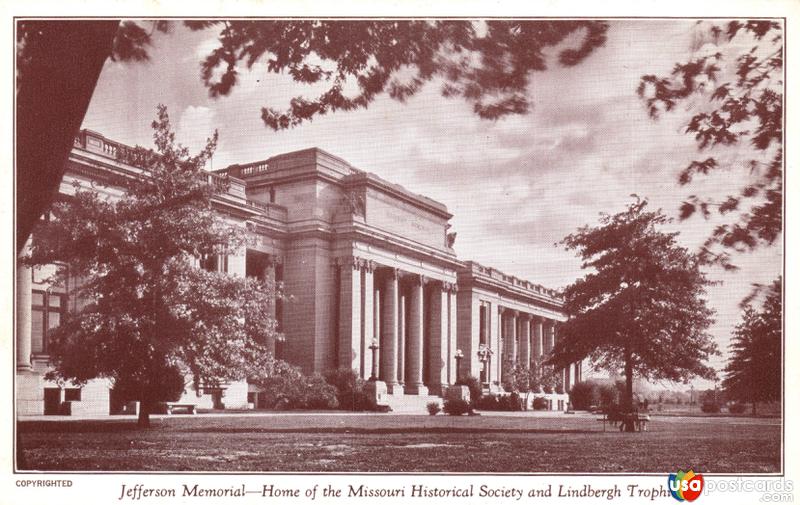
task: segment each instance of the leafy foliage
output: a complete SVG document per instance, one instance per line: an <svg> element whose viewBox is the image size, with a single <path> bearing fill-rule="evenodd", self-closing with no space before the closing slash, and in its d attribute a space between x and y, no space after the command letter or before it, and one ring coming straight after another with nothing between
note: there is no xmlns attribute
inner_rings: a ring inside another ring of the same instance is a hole
<svg viewBox="0 0 800 505"><path fill-rule="evenodd" d="M330 384L319 374L315 374L308 376L304 375L299 367L287 363L281 360L270 360L266 367L262 368L259 374L250 378L251 382L262 388L266 403L270 407L285 409L333 409L338 407L337 392L336 387Z"/></svg>
<svg viewBox="0 0 800 505"><path fill-rule="evenodd" d="M328 372L324 376L327 383L333 386L336 390L336 396L339 408L345 410L352 410L356 411L371 410L375 409L374 401L370 397L365 390L365 381L359 377L355 371L349 368L339 368Z"/></svg>
<svg viewBox="0 0 800 505"><path fill-rule="evenodd" d="M446 414L453 416L460 416L470 411L470 403L462 399L455 399L448 399L444 401L443 409Z"/></svg>
<svg viewBox="0 0 800 505"><path fill-rule="evenodd" d="M219 46L203 62L201 76L212 97L228 95L236 84L240 65L250 69L261 63L268 72L289 74L296 82L306 84L325 83L327 89L314 99L297 96L291 100L288 110L283 111L268 107L262 108L262 118L266 125L276 130L294 127L316 116L339 110L348 111L366 107L383 92L401 103L414 95L430 80L443 81L441 93L448 97L460 97L470 102L477 116L489 119L528 112L530 105L526 92L531 72L547 69L546 49L558 48L558 61L565 66L576 65L605 42L607 23L594 21L488 21L482 31L471 21L452 20L348 21L237 21L220 21ZM207 29L210 23L187 22L191 29ZM573 37L580 37L577 46L566 44Z"/></svg>
<svg viewBox="0 0 800 505"><path fill-rule="evenodd" d="M532 404L533 408L533 410L546 410L548 407L548 402L546 398L542 397L535 397Z"/></svg>
<svg viewBox="0 0 800 505"><path fill-rule="evenodd" d="M761 401L778 400L781 396L782 330L782 278L775 280L766 294L763 307L759 310L751 304L745 307L741 322L736 326L730 347L731 357L725 369L725 377L722 384L729 398L752 403L755 411L755 403Z"/></svg>
<svg viewBox="0 0 800 505"><path fill-rule="evenodd" d="M525 407L525 403L517 392L513 392L509 394L499 395L484 395L475 407L481 410L496 411L522 411Z"/></svg>
<svg viewBox="0 0 800 505"><path fill-rule="evenodd" d="M439 402L433 401L434 402L429 402L426 404L426 408L429 414L429 415L434 416L438 414L441 410L441 406Z"/></svg>
<svg viewBox="0 0 800 505"><path fill-rule="evenodd" d="M718 350L707 330L712 323L713 311L706 306L705 288L711 283L700 269L701 260L676 243L676 233L661 232L657 228L668 221L661 211L646 211L647 201L639 199L617 215L602 215L599 227L584 226L561 241L567 249L576 251L583 261L582 267L591 271L564 290L565 309L571 317L561 328L553 354L548 363L559 367L589 357L596 367L616 372L623 368L626 379L626 404L633 405L632 383L634 375L647 379L685 381L695 375L711 378L715 372L703 362Z"/></svg>
<svg viewBox="0 0 800 505"><path fill-rule="evenodd" d="M673 111L680 103L686 103L696 111L686 126L686 133L694 135L699 151L714 152L715 156L691 162L679 175L680 185L688 184L698 175L707 175L720 170L744 172L748 182L737 194L729 195L720 203L694 194L681 205L680 219L686 219L698 212L709 219L712 207L720 214L738 216L734 221L716 227L701 249L701 259L734 270L728 250L744 251L775 243L782 231L783 179L783 38L781 25L773 20L746 21L730 21L724 26L713 25L708 31L707 40L717 49L711 54L702 53L686 62L676 64L669 77L643 76L637 91L645 103L651 117L658 118L662 113ZM743 150L738 146L747 141L751 149L748 155L738 154ZM726 147L734 152L733 158L722 155Z"/></svg>
<svg viewBox="0 0 800 505"><path fill-rule="evenodd" d="M503 384L503 388L507 391L522 393L533 393L542 391L551 392L555 390L559 377L553 368L548 366L544 366L537 360L533 360L531 368L520 364L507 371Z"/></svg>
<svg viewBox="0 0 800 505"><path fill-rule="evenodd" d="M132 154L143 171L138 175L118 178L101 194L97 189L85 188L76 182L74 196L53 206L52 218L39 224L28 263L36 264L62 263L61 275L81 281L71 295L84 300L80 311L67 314L61 326L54 332L48 349L54 370L47 377L79 383L98 377L109 378L131 398L142 402L142 423L146 425L148 409L158 402L175 397L174 379L178 374L192 376L195 388L245 379L262 367L270 355L264 343L277 336L274 322L263 308L278 295L275 286L253 279L202 270L193 266L195 259L210 255L236 252L247 241L243 231L225 224L211 206L214 196L225 189L224 181L213 184L203 167L216 146L216 133L199 155L190 156L186 149L175 145L166 107L160 106L153 127L157 152L137 147ZM123 194L111 196L119 188Z"/></svg>
<svg viewBox="0 0 800 505"><path fill-rule="evenodd" d="M588 410L591 406L600 404L600 395L596 384L592 382L584 381L575 384L569 392L570 400L573 409L578 410Z"/></svg>
<svg viewBox="0 0 800 505"><path fill-rule="evenodd" d="M468 387L470 396L470 402L474 405L479 401L483 394L483 389L482 385L480 381L477 377L471 375L465 376L467 377L462 377L457 381L455 385L463 385Z"/></svg>
<svg viewBox="0 0 800 505"><path fill-rule="evenodd" d="M529 112L530 106L527 90L531 72L547 70L551 51L563 67L576 65L605 43L608 26L606 22L574 20L544 21L489 21L484 24L461 20L331 21L305 20L280 21L212 20L184 22L190 30L219 29L218 46L203 60L200 77L213 98L230 94L236 85L242 68L252 69L259 66L272 73L289 75L297 83L311 85L324 83L326 89L315 98L297 96L291 99L287 111L264 106L260 114L266 126L276 130L294 127L319 115L368 107L380 94L385 94L403 103L430 81L442 82L441 93L447 97L460 97L472 104L474 112L480 117L490 119ZM170 24L164 21L154 21L149 29L132 21L124 21L114 42L113 58L123 61L147 61L153 32L169 32Z"/></svg>

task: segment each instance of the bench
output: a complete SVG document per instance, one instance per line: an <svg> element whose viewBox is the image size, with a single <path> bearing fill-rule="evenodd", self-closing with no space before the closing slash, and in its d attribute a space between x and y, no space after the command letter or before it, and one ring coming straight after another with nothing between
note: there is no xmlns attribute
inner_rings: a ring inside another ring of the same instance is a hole
<svg viewBox="0 0 800 505"><path fill-rule="evenodd" d="M618 414L610 417L608 414L603 414L602 417L595 419L599 422L603 422L603 430L605 433L605 426L607 422L612 426L619 424L619 430L623 432L626 421L633 420L635 431L646 432L647 430L647 424L650 420L650 416L646 414L633 413L631 414Z"/></svg>
<svg viewBox="0 0 800 505"><path fill-rule="evenodd" d="M174 403L168 402L165 406L167 415L172 415L174 409L186 409L188 414L192 414L193 415L197 413L195 404L188 404Z"/></svg>

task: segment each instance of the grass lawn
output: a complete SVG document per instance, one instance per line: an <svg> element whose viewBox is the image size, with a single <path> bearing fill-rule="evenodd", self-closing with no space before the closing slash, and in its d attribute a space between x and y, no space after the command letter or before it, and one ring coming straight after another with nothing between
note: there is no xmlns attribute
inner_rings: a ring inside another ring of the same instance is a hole
<svg viewBox="0 0 800 505"><path fill-rule="evenodd" d="M653 418L648 432L627 434L612 430L605 432L595 416L492 416L466 417L391 415L296 415L182 416L154 419L152 429L138 430L132 420L84 421L20 421L18 426L25 459L25 469L74 471L89 470L119 471L344 472L644 472L661 473L690 468L703 473L755 473L780 471L780 420L725 418Z"/></svg>

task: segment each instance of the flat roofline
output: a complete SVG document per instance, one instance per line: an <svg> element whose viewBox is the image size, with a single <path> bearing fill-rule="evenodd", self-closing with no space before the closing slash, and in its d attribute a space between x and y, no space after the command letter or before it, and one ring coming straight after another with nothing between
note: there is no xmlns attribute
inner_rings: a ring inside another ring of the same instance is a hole
<svg viewBox="0 0 800 505"><path fill-rule="evenodd" d="M505 273L493 267L486 266L475 261L469 260L463 263L463 267L458 271L475 277L475 274L488 276L491 279L526 291L536 295L548 297L557 302L563 302L563 298L559 296L557 291L539 284Z"/></svg>
<svg viewBox="0 0 800 505"><path fill-rule="evenodd" d="M318 147L313 147L279 154L266 159L242 164L233 164L221 169L215 170L216 174L227 174L231 172L238 174L244 169L255 168L252 172L246 175L236 175L241 179L245 180L254 179L258 176L269 173L269 164L280 160L289 159L300 155L313 154L318 163L319 158L323 157L333 161L342 167L346 172L351 172L342 177L341 182L346 185L351 186L365 183L421 204L429 210L449 220L453 216L448 211L446 205L422 194L415 193L398 184L390 182L373 173L362 170L355 167L342 158L332 154Z"/></svg>

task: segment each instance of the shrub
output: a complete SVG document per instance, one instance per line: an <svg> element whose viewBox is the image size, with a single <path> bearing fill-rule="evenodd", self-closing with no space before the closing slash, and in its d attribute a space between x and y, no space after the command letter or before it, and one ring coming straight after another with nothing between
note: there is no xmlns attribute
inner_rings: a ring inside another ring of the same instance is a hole
<svg viewBox="0 0 800 505"><path fill-rule="evenodd" d="M746 405L742 403L732 403L728 408L729 412L735 414L740 414L744 413L746 409Z"/></svg>
<svg viewBox="0 0 800 505"><path fill-rule="evenodd" d="M336 388L326 382L324 378L318 374L304 376L299 368L277 359L262 376L252 380L262 388L266 404L271 407L283 409L331 409L339 407L336 397Z"/></svg>
<svg viewBox="0 0 800 505"><path fill-rule="evenodd" d="M533 409L536 410L546 410L548 405L547 399L543 397L535 397L533 401Z"/></svg>
<svg viewBox="0 0 800 505"><path fill-rule="evenodd" d="M596 384L588 381L583 381L575 384L569 392L570 400L573 410L588 410L593 405L600 403L600 395Z"/></svg>
<svg viewBox="0 0 800 505"><path fill-rule="evenodd" d="M464 377L459 379L456 383L456 385L463 385L468 387L470 394L470 402L473 406L477 405L482 395L483 389L479 379L471 375Z"/></svg>
<svg viewBox="0 0 800 505"><path fill-rule="evenodd" d="M494 395L484 395L475 404L475 408L482 410L493 411L500 410L499 405L499 397Z"/></svg>
<svg viewBox="0 0 800 505"><path fill-rule="evenodd" d="M461 399L453 399L444 401L444 407L443 409L446 414L454 416L459 416L469 412L470 407L469 403Z"/></svg>
<svg viewBox="0 0 800 505"><path fill-rule="evenodd" d="M327 372L324 377L326 382L336 388L336 396L340 409L360 411L365 410L372 410L374 407L371 400L365 391L365 381L359 377L354 370L347 368L341 368Z"/></svg>
<svg viewBox="0 0 800 505"><path fill-rule="evenodd" d="M480 410L497 411L520 411L524 409L523 400L518 393L515 392L508 395L497 396L493 395L484 395L474 407Z"/></svg>
<svg viewBox="0 0 800 505"><path fill-rule="evenodd" d="M710 402L705 402L701 407L702 412L707 413L719 413L721 409L720 405L718 403Z"/></svg>
<svg viewBox="0 0 800 505"><path fill-rule="evenodd" d="M441 408L440 404L439 403L434 401L435 402L431 402L427 403L426 407L428 412L431 416L434 416L440 412Z"/></svg>
<svg viewBox="0 0 800 505"><path fill-rule="evenodd" d="M326 382L324 378L318 373L306 378L307 389L299 404L302 405L298 408L315 409L336 409L339 405L337 398L337 393L336 388Z"/></svg>
<svg viewBox="0 0 800 505"><path fill-rule="evenodd" d="M615 405L619 403L619 390L614 386L606 384L602 384L597 387L597 391L600 399L600 405L605 409L610 406Z"/></svg>
<svg viewBox="0 0 800 505"><path fill-rule="evenodd" d="M507 411L518 411L522 410L522 400L517 392L512 392L511 394L500 397L500 410Z"/></svg>

